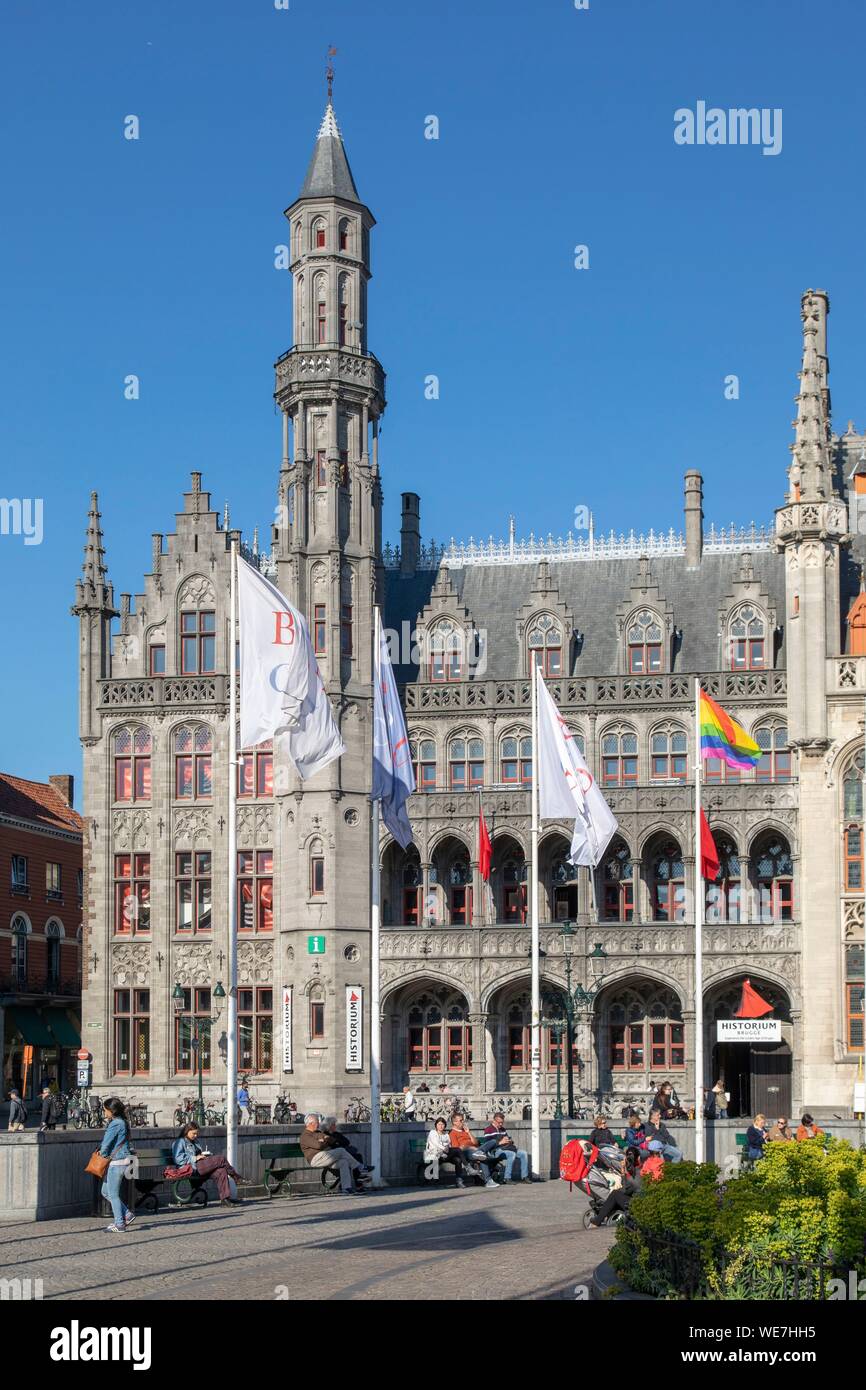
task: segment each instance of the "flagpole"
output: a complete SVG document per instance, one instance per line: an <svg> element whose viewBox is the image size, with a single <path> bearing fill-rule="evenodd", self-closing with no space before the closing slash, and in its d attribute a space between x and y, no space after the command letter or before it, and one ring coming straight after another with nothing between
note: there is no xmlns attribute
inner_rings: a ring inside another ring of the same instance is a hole
<svg viewBox="0 0 866 1390"><path fill-rule="evenodd" d="M371 1153L372 1182L375 1187L382 1186L381 1169L381 1026L380 985L380 933L381 871L379 857L380 819L380 801L372 798L371 805L371 975L370 1028ZM374 627L373 680L376 680L380 649L380 613L377 605L374 609Z"/></svg>
<svg viewBox="0 0 866 1390"><path fill-rule="evenodd" d="M694 949L695 1029L695 1158L698 1163L704 1162L705 1130L703 1096L704 1064L703 981L702 963L704 900L701 852L701 796L700 681L695 677L695 813L694 842L695 852L694 885L695 928Z"/></svg>
<svg viewBox="0 0 866 1390"><path fill-rule="evenodd" d="M236 848L237 762L237 667L236 659L237 639L236 604L237 569L237 540L234 535L231 540L229 651L229 786L228 809L228 958L229 974L226 1071L226 1149L228 1164L237 1167L238 1149L237 1114L238 1027L237 974L237 852Z"/></svg>
<svg viewBox="0 0 866 1390"><path fill-rule="evenodd" d="M537 684L539 676L537 665L532 655L531 682L532 780L531 785L531 893L530 914L531 938L531 1173L536 1179L540 1177L541 1161L540 1128L540 1105L541 1101L540 1074L541 1052L540 1043L540 946L538 908L538 863L539 827L538 804L538 751Z"/></svg>

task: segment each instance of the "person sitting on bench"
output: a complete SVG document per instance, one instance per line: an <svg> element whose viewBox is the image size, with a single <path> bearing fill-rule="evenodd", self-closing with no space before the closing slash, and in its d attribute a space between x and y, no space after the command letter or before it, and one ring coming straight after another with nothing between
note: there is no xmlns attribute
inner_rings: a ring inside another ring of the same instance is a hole
<svg viewBox="0 0 866 1390"><path fill-rule="evenodd" d="M373 1171L372 1166L367 1164L362 1153L350 1143L349 1138L337 1129L337 1120L335 1116L327 1116L322 1118L320 1125L321 1130L330 1136L336 1146L346 1150L352 1158L356 1159L360 1166L354 1170L354 1180L357 1185L362 1178Z"/></svg>
<svg viewBox="0 0 866 1390"><path fill-rule="evenodd" d="M347 1149L338 1144L334 1137L320 1127L320 1115L312 1113L306 1115L304 1129L300 1136L300 1146L304 1157L309 1165L314 1168L334 1167L339 1172L340 1182L343 1195L361 1195L363 1189L354 1186L354 1172L362 1166L357 1159L352 1156Z"/></svg>
<svg viewBox="0 0 866 1390"><path fill-rule="evenodd" d="M182 1176L213 1177L219 1194L221 1206L241 1204L241 1198L231 1197L230 1178L239 1186L252 1186L251 1182L245 1179L229 1164L225 1155L214 1155L200 1147L196 1142L199 1132L197 1124L191 1123L184 1126L172 1147L174 1163L178 1169L190 1169L189 1174L183 1172Z"/></svg>
<svg viewBox="0 0 866 1390"><path fill-rule="evenodd" d="M448 1162L454 1165L456 1176L456 1186L464 1189L464 1158L460 1148L452 1146L445 1116L438 1116L433 1127L427 1134L424 1153L424 1160L429 1170L424 1174L438 1181L440 1163Z"/></svg>
<svg viewBox="0 0 866 1390"><path fill-rule="evenodd" d="M498 1164L498 1160L484 1152L466 1126L464 1114L457 1110L453 1115L450 1136L450 1144L453 1148L460 1149L467 1164L467 1170L474 1175L483 1177L484 1187L495 1188L499 1185L493 1181L490 1169ZM482 1173L481 1164L486 1165L486 1172Z"/></svg>

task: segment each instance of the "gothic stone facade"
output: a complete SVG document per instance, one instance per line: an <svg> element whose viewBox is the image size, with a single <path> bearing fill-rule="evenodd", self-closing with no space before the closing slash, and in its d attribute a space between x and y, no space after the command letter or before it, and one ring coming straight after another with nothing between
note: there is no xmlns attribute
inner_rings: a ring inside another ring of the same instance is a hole
<svg viewBox="0 0 866 1390"><path fill-rule="evenodd" d="M559 1013L567 976L561 922L574 924L572 983L588 984L587 959L597 941L607 953L601 989L576 1020L573 1052L579 1093L628 1099L669 1076L683 1099L694 1094L693 688L695 676L766 749L758 772L709 780L704 803L723 859L720 882L709 890L704 964L706 1084L723 1074L735 1109L850 1108L857 1054L862 1051L862 766L866 600L858 595L863 437L831 433L826 338L828 299L821 290L803 296L803 354L793 459L773 531L704 531L700 474L686 475L684 534L576 539L422 547L418 495L404 493L400 550L382 545L378 423L385 406L383 370L366 343L371 214L360 200L329 104L300 196L288 210L296 344L277 361L275 398L283 416L283 452L270 554L244 549L308 615L322 674L348 749L343 758L303 785L277 744L245 759L236 824L241 884L239 967L242 1062L261 1101L286 1087L303 1106L337 1110L369 1086L371 634L374 603L398 641L394 650L420 786L409 807L416 841L405 854L383 834L382 1012L385 1091L422 1079L517 1111L528 1087L529 662L542 659L551 690L616 812L620 831L594 881L566 861L570 826L544 822L539 886L546 1013ZM219 517L195 472L172 534L155 534L143 593L114 605L95 495L74 611L80 623L80 725L85 769L86 867L84 1041L93 1054L95 1085L171 1103L195 1087L194 1015L199 1014L207 1094L224 1087L224 1017L207 1034L214 984L227 979L227 837L229 514ZM735 1012L746 976L783 1019L778 1046L715 1048L715 1020ZM364 990L364 1037L359 1070L347 1068L347 989ZM476 826L481 803L494 841L490 887L479 879ZM553 1106L555 1043L544 1046L544 1109Z"/></svg>

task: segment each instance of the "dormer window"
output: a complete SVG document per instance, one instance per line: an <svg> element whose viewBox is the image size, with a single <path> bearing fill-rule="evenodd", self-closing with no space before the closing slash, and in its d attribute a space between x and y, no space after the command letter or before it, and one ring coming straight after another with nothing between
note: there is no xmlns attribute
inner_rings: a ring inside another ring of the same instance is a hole
<svg viewBox="0 0 866 1390"><path fill-rule="evenodd" d="M430 680L438 683L458 681L462 679L463 671L463 635L449 622L438 623L431 635L430 650Z"/></svg>
<svg viewBox="0 0 866 1390"><path fill-rule="evenodd" d="M215 648L216 616L214 611L202 610L180 612L181 659L181 674L201 674L215 672Z"/></svg>
<svg viewBox="0 0 866 1390"><path fill-rule="evenodd" d="M562 632L560 624L549 615L543 615L532 623L528 634L529 666L539 665L545 677L559 677L562 673Z"/></svg>
<svg viewBox="0 0 866 1390"><path fill-rule="evenodd" d="M766 665L766 625L762 614L751 605L739 609L733 617L730 626L730 669L734 671L764 669Z"/></svg>
<svg viewBox="0 0 866 1390"><path fill-rule="evenodd" d="M643 610L635 615L628 629L628 671L633 674L649 674L662 672L662 628L657 616L648 610Z"/></svg>

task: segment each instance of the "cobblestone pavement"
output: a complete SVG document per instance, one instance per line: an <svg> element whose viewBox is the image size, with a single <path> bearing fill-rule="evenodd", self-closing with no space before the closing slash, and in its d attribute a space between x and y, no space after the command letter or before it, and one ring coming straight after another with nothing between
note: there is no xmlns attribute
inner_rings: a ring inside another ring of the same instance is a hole
<svg viewBox="0 0 866 1390"><path fill-rule="evenodd" d="M271 1200L252 1198L242 1208L168 1211L139 1218L123 1237L105 1234L105 1219L79 1218L47 1223L0 1223L0 1278L42 1278L44 1300L99 1299L271 1300L278 1298L326 1300L574 1299L612 1243L610 1230L584 1232L581 1219L587 1202L558 1180L539 1184L514 1184L497 1189L390 1189L357 1198L337 1196Z"/></svg>

